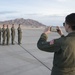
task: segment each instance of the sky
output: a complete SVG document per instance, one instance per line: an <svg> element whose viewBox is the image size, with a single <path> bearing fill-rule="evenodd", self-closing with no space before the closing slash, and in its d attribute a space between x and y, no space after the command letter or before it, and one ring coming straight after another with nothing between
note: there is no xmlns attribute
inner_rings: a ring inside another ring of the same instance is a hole
<svg viewBox="0 0 75 75"><path fill-rule="evenodd" d="M0 21L10 20L18 18L31 19L36 20L48 26L50 25L54 25L54 26L58 25L62 25L65 20L65 18L68 14L73 13L75 13L75 0L0 0Z"/></svg>

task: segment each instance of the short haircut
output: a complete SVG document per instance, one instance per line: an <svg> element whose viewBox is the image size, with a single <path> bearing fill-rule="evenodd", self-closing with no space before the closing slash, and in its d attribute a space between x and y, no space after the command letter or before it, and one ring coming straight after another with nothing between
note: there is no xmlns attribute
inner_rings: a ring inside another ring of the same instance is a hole
<svg viewBox="0 0 75 75"><path fill-rule="evenodd" d="M70 27L71 25L71 29L74 30L75 30L75 13L70 13L72 14L67 15L65 19L65 21Z"/></svg>

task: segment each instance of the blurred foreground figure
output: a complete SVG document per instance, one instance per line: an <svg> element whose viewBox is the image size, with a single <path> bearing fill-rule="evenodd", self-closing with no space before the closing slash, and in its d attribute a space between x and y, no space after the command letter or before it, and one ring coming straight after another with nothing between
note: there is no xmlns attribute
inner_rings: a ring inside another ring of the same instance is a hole
<svg viewBox="0 0 75 75"><path fill-rule="evenodd" d="M21 27L20 23L18 29L17 27L18 35L18 44L21 44L22 35L22 31L20 25Z"/></svg>
<svg viewBox="0 0 75 75"><path fill-rule="evenodd" d="M75 13L74 13L67 15L65 19L65 22L63 24L66 31L67 33L68 31L68 35L66 36L63 35L63 33L59 27L57 25L57 32L61 37L57 39L54 39L50 41L47 41L47 34L51 33L50 28L51 27L46 28L44 32L42 34L39 40L38 41L37 46L40 50L48 52L54 52L53 69L52 67L52 70L51 75L75 75Z"/></svg>

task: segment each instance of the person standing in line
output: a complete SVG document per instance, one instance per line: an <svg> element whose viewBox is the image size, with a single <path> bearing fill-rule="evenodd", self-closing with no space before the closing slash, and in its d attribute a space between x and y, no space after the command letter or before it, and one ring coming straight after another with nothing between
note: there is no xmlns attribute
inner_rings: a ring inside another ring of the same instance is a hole
<svg viewBox="0 0 75 75"><path fill-rule="evenodd" d="M5 24L3 24L2 32L3 42L2 44L5 45L6 33Z"/></svg>
<svg viewBox="0 0 75 75"><path fill-rule="evenodd" d="M11 31L11 44L14 45L15 35L15 31L14 24L12 24Z"/></svg>
<svg viewBox="0 0 75 75"><path fill-rule="evenodd" d="M0 45L1 43L1 34L2 30L0 26Z"/></svg>
<svg viewBox="0 0 75 75"><path fill-rule="evenodd" d="M21 26L20 23L17 29L18 33L18 44L20 45L21 44L22 34Z"/></svg>
<svg viewBox="0 0 75 75"><path fill-rule="evenodd" d="M7 36L6 44L9 45L10 36L10 32L9 27L7 24L6 33L6 38Z"/></svg>
<svg viewBox="0 0 75 75"><path fill-rule="evenodd" d="M56 39L50 40L52 41L47 41L47 37L48 39L47 35L52 32L50 31L51 27L45 29L45 30L41 35L37 43L37 46L40 50L48 52L54 52L53 66L52 69L51 75L75 75L75 13L70 13L72 14L67 15L65 19L65 23L64 21L63 25L65 29L67 33L68 31L68 35L66 36L64 36L64 35L60 28L58 26L57 28L57 32L61 37Z"/></svg>

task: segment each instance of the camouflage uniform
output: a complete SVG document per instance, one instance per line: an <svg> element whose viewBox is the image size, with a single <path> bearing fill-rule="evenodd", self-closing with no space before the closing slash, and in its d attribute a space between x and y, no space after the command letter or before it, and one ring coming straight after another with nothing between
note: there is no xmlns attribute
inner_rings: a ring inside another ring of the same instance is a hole
<svg viewBox="0 0 75 75"><path fill-rule="evenodd" d="M2 44L4 45L5 44L6 34L6 29L4 28L2 28L2 32L3 42Z"/></svg>
<svg viewBox="0 0 75 75"><path fill-rule="evenodd" d="M22 35L22 31L20 27L19 26L17 30L18 32L18 44L21 44Z"/></svg>
<svg viewBox="0 0 75 75"><path fill-rule="evenodd" d="M54 52L54 55L53 66L51 75L75 75L75 32L71 32L73 33L70 33L66 36L61 36L60 38L52 40L53 41L48 42L47 39L47 35L44 33L42 34L37 44L37 46L40 50L48 52Z"/></svg>
<svg viewBox="0 0 75 75"><path fill-rule="evenodd" d="M2 29L0 27L0 45L1 43L1 33Z"/></svg>
<svg viewBox="0 0 75 75"><path fill-rule="evenodd" d="M13 26L11 29L11 40L12 44L14 44L15 36L15 28Z"/></svg>
<svg viewBox="0 0 75 75"><path fill-rule="evenodd" d="M7 42L7 46L9 44L10 36L10 31L8 27L6 30L6 32Z"/></svg>

